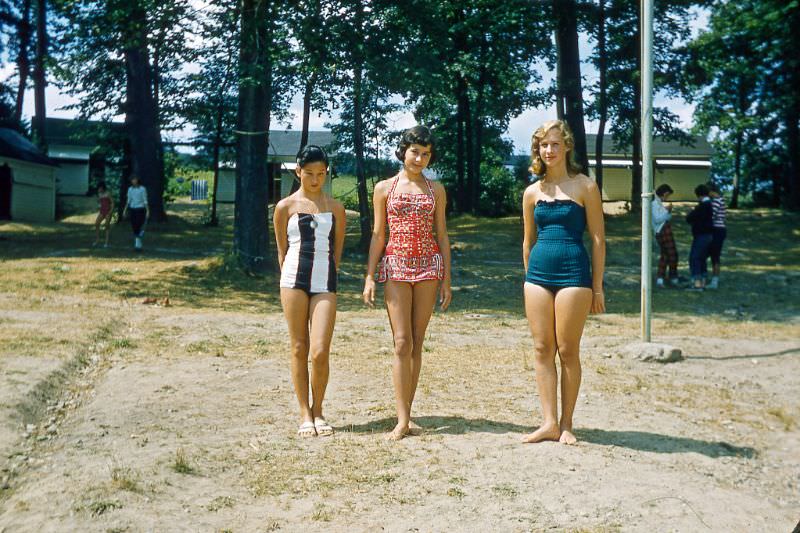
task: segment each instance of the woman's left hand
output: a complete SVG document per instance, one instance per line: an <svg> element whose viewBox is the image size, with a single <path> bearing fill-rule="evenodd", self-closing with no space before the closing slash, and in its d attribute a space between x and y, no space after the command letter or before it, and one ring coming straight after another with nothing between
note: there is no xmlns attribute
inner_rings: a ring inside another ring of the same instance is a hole
<svg viewBox="0 0 800 533"><path fill-rule="evenodd" d="M451 286L449 280L446 280L441 283L439 293L439 301L442 311L446 311L452 299L452 293Z"/></svg>
<svg viewBox="0 0 800 533"><path fill-rule="evenodd" d="M600 314L605 312L604 291L593 291L593 295L592 302L590 310L592 314Z"/></svg>

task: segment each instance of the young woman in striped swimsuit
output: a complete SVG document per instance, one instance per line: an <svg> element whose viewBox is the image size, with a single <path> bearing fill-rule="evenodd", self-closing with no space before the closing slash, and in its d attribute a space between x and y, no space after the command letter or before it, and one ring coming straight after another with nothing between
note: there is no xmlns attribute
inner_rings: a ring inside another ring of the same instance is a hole
<svg viewBox="0 0 800 533"><path fill-rule="evenodd" d="M424 337L438 294L441 310L446 310L451 300L450 275L450 248L445 219L446 195L444 187L439 183L430 181L421 173L435 157L434 142L429 130L421 125L403 132L396 156L404 165L397 177L377 183L374 192L374 222L363 297L366 305L374 306L376 282L374 275L378 270L377 282L385 282L384 296L394 339L393 378L398 424L386 437L391 440L398 440L420 429L411 419L411 410L419 378ZM387 223L389 227L389 242L384 241Z"/></svg>
<svg viewBox="0 0 800 533"><path fill-rule="evenodd" d="M329 354L336 313L336 289L337 273L343 249L346 222L344 206L323 192L329 165L327 154L318 146L308 145L298 153L296 171L301 187L294 193L280 201L275 207L273 224L281 272L280 287L281 301L288 327L291 345L291 367L293 384L300 407L301 421L297 436L304 437L333 435L333 429L323 416L322 406L329 377ZM310 381L312 400L309 400L309 382L308 361L309 351L313 362Z"/></svg>

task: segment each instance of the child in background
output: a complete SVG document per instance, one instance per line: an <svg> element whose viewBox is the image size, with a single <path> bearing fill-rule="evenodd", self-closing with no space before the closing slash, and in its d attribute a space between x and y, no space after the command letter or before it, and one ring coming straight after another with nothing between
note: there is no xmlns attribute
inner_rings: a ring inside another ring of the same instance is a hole
<svg viewBox="0 0 800 533"><path fill-rule="evenodd" d="M712 277L710 282L706 287L710 289L717 289L719 284L720 267L722 247L727 235L726 222L726 207L724 199L721 195L719 188L716 184L708 183L707 186L710 192L712 208L712 221L713 225L712 240L709 250L709 254L712 264Z"/></svg>
<svg viewBox="0 0 800 533"><path fill-rule="evenodd" d="M114 204L113 199L105 184L101 182L97 188L99 213L98 214L95 223L96 238L92 246L98 246L100 242L100 226L105 221L105 240L104 247L109 247L110 227Z"/></svg>
<svg viewBox="0 0 800 533"><path fill-rule="evenodd" d="M703 290L705 286L705 278L703 272L703 267L707 261L713 236L713 211L708 186L699 184L694 191L698 199L698 203L685 219L691 225L693 238L690 252L689 261L692 280L691 290Z"/></svg>
<svg viewBox="0 0 800 533"><path fill-rule="evenodd" d="M131 226L134 237L134 250L138 252L142 250L144 230L145 224L149 216L149 208L146 188L140 182L139 177L133 174L130 178L130 186L127 192L127 201L123 216L130 211Z"/></svg>
<svg viewBox="0 0 800 533"><path fill-rule="evenodd" d="M665 275L669 266L669 284L675 286L679 283L677 272L678 255L671 225L671 204L664 204L675 191L667 184L662 184L656 190L656 196L652 202L651 220L656 239L659 245L660 251L657 274L656 287L665 288Z"/></svg>

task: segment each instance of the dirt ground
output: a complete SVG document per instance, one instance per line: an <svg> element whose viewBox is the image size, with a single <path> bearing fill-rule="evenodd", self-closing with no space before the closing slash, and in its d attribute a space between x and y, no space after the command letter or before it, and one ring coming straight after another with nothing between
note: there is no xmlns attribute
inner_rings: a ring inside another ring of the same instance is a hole
<svg viewBox="0 0 800 533"><path fill-rule="evenodd" d="M423 531L791 531L800 519L800 340L798 232L794 217L744 212L732 216L734 234L760 217L782 240L777 252L734 241L726 290L699 295L675 290L655 295L654 340L678 346L687 359L671 364L644 363L626 355L626 345L637 340L639 328L634 231L626 219L610 220L609 313L589 318L582 345L583 382L575 419L578 445L520 443L540 420L529 335L518 292L517 222L462 218L453 223L455 307L432 318L414 415L424 434L388 443L382 434L394 425L389 324L383 309L365 310L357 301L363 258L349 251L340 278L342 282L325 415L337 430L332 438L297 439L298 412L289 375L286 330L272 279L251 279L231 271L218 252L231 228L221 227L212 239L188 218L150 236L151 250L137 257L127 248L127 236L116 231L111 250L92 250L85 244L90 215L43 227L0 226L0 370L0 532L127 531Z"/></svg>
<svg viewBox="0 0 800 533"><path fill-rule="evenodd" d="M338 431L334 437L299 440L294 435L298 420L287 365L284 324L279 313L250 313L145 305L137 301L87 301L105 322L85 321L84 342L60 358L62 366L73 365L58 393L46 399L46 413L31 425L21 424L13 400L32 402L32 384L53 381L54 358L2 358L4 484L0 531L534 531L550 529L601 531L790 531L800 517L800 402L796 393L800 362L799 340L705 339L681 335L661 338L683 349L687 360L669 365L643 363L620 355L632 336L613 333L631 329L611 315L589 322L583 347L584 381L576 418L579 446L554 444L522 445L519 437L538 421L538 407L525 322L520 317L438 314L431 324L415 416L426 433L397 443L385 443L381 434L393 425L388 326L383 310L341 312L337 325L326 414ZM58 319L43 310L4 311L2 327L20 330L43 327L40 321Z"/></svg>

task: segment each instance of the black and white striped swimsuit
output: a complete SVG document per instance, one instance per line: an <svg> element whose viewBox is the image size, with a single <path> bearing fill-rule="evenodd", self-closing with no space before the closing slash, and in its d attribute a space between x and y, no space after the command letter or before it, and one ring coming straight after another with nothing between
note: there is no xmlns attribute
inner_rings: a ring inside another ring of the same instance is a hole
<svg viewBox="0 0 800 533"><path fill-rule="evenodd" d="M280 287L300 289L310 294L336 292L337 275L334 254L334 239L335 235L334 216L332 212L316 213L296 213L289 218L287 225L288 249L281 271Z"/></svg>

